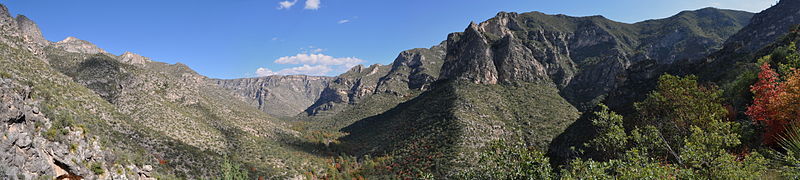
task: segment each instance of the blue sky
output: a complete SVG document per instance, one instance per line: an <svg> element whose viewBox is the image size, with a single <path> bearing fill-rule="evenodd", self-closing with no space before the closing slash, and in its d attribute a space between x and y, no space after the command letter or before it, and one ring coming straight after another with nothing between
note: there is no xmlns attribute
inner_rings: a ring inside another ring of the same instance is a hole
<svg viewBox="0 0 800 180"><path fill-rule="evenodd" d="M631 23L649 19L664 18L685 10L713 7L758 12L774 4L777 0L533 0L277 0L96 0L0 0L14 14L23 14L37 22L48 40L59 41L69 36L89 41L114 54L130 51L159 61L171 63L180 62L188 65L203 75L215 78L236 78L275 74L295 74L336 75L356 64L388 64L403 50L421 47L429 47L445 40L447 33L461 31L472 21L478 22L491 18L499 11L520 12L538 11L550 14L563 14L575 16L602 15L613 20Z"/></svg>

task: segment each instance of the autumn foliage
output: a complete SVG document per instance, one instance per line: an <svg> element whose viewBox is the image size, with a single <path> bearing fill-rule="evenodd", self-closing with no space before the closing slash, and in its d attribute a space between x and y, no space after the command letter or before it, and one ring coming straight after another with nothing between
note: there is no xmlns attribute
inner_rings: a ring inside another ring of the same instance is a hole
<svg viewBox="0 0 800 180"><path fill-rule="evenodd" d="M763 137L765 144L772 145L776 144L776 139L784 132L788 124L796 122L800 122L800 96L800 73L795 70L785 78L786 80L782 83L780 76L770 66L766 61L761 67L761 71L758 76L758 81L750 88L754 95L753 104L747 108L746 114L752 118L756 122L766 124L766 129Z"/></svg>
<svg viewBox="0 0 800 180"><path fill-rule="evenodd" d="M786 79L786 81L782 83L782 92L776 97L776 101L772 104L772 108L776 110L776 115L775 113L774 118L784 120L790 123L795 123L800 122L800 71L794 70Z"/></svg>

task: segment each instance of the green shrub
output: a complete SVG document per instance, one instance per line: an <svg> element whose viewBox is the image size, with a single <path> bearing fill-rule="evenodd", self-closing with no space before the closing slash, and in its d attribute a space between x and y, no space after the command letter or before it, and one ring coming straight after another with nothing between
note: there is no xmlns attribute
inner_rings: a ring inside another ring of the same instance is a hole
<svg viewBox="0 0 800 180"><path fill-rule="evenodd" d="M10 73L4 72L0 72L0 78L8 79L13 77L12 76Z"/></svg>
<svg viewBox="0 0 800 180"><path fill-rule="evenodd" d="M78 146L77 144L70 144L69 148L70 152L75 152L77 150Z"/></svg>
<svg viewBox="0 0 800 180"><path fill-rule="evenodd" d="M90 169L93 173L99 175L104 173L105 172L103 168L101 163L97 162L95 162L91 164Z"/></svg>
<svg viewBox="0 0 800 180"><path fill-rule="evenodd" d="M248 172L246 170L242 169L241 165L232 161L226 156L223 161L220 165L221 176L220 180L245 180L249 178Z"/></svg>
<svg viewBox="0 0 800 180"><path fill-rule="evenodd" d="M546 157L543 152L539 151L532 147L527 146L521 141L510 143L501 140L493 143L484 151L480 154L479 167L468 171L461 175L463 179L551 179L555 177L550 166L549 158Z"/></svg>

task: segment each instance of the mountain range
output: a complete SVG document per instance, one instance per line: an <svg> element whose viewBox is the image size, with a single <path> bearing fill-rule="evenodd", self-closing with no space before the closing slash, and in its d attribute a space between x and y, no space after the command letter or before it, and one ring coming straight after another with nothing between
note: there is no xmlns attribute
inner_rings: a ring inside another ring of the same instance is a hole
<svg viewBox="0 0 800 180"><path fill-rule="evenodd" d="M728 87L737 79L739 69L753 68L749 63L788 42L786 34L800 21L800 0L783 0L774 6L757 14L741 11L710 8L681 12L671 17L632 23L621 23L599 16L577 17L530 12L526 13L502 12L484 22L468 24L464 31L449 34L439 45L402 51L390 65L359 65L336 77L295 75L229 79L216 79L205 77L183 64L167 64L130 52L115 56L87 41L72 37L56 42L46 40L35 23L21 14L14 19L4 6L0 7L0 102L1 127L0 177L18 179L75 176L91 179L207 178L219 173L220 164L236 163L257 178L298 179L325 173L336 155L359 157L390 157L400 172L425 171L439 178L453 178L462 170L478 165L480 152L492 142L500 140L520 140L535 149L546 152L556 166L572 158L592 155L577 153L574 148L583 146L596 133L589 116L601 102L623 115L633 115L634 103L643 100L662 74L699 75L703 82ZM747 103L733 99L735 107L741 115Z"/></svg>

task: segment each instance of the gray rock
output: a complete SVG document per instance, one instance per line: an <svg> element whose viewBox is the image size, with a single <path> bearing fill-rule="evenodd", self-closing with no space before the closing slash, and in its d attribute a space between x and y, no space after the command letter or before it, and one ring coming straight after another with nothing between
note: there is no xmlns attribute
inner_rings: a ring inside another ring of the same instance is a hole
<svg viewBox="0 0 800 180"><path fill-rule="evenodd" d="M21 148L25 148L31 145L32 141L31 136L28 135L28 133L20 133L18 138L16 142L16 145Z"/></svg>

